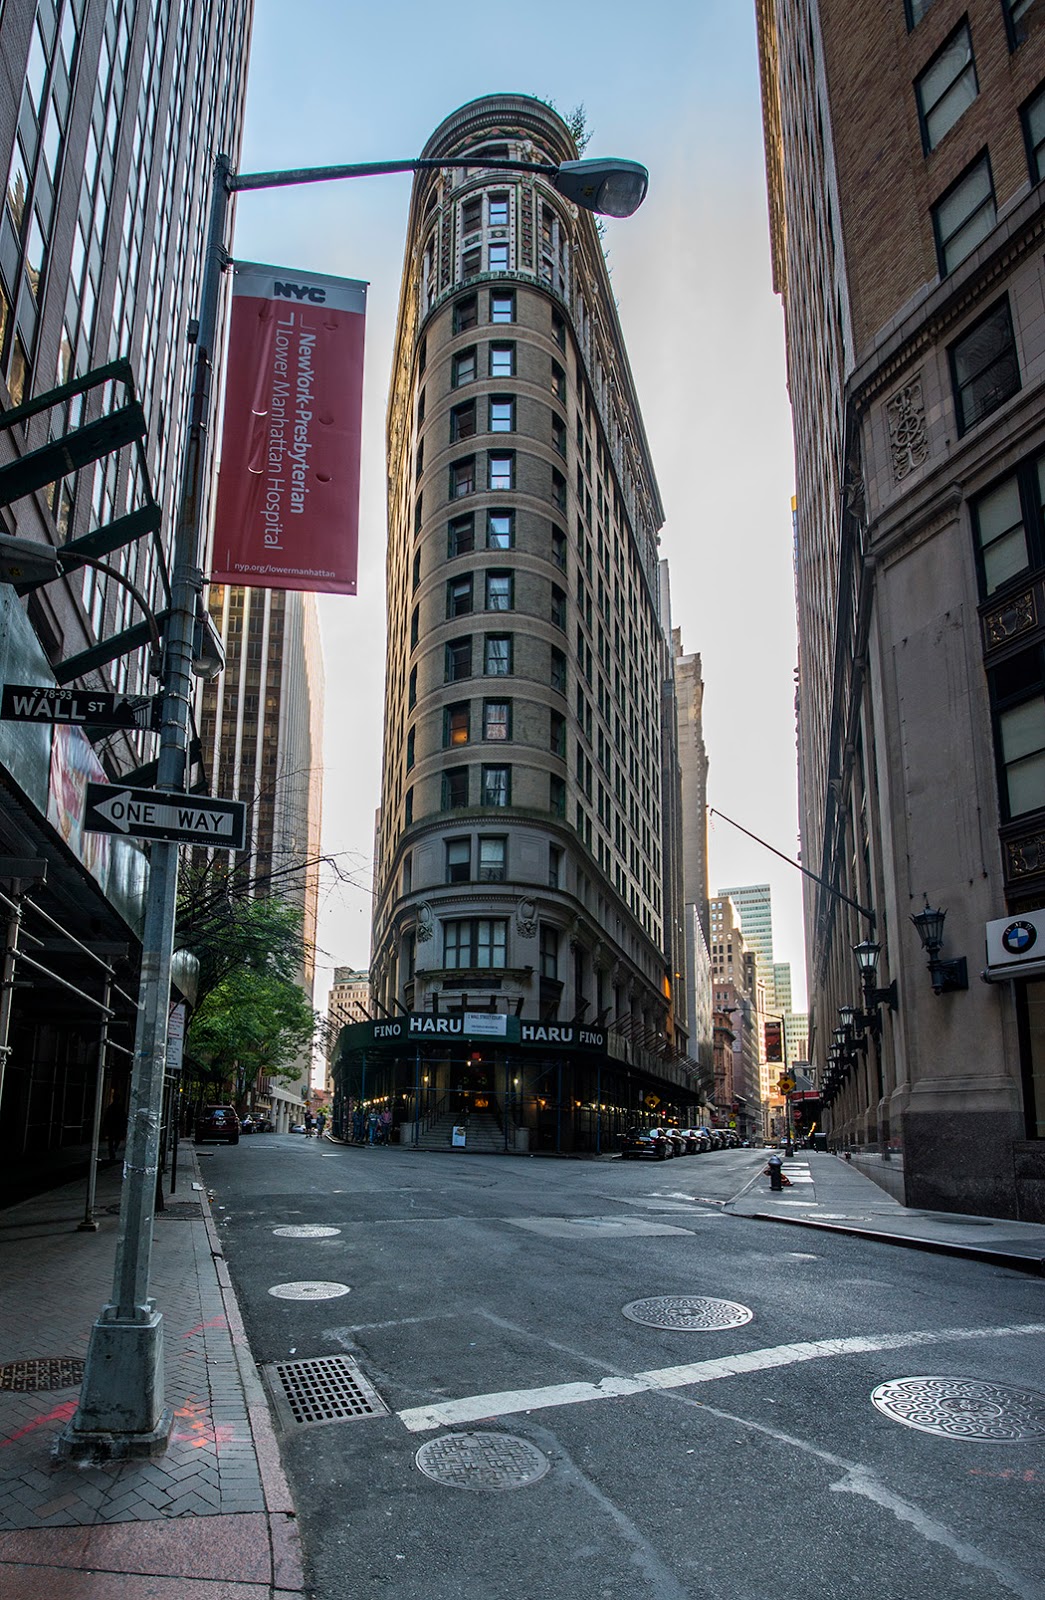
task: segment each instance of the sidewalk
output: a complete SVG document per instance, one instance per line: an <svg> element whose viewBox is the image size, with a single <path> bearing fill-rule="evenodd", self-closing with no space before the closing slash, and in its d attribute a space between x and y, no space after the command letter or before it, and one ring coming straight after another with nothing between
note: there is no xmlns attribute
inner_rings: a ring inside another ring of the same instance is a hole
<svg viewBox="0 0 1045 1600"><path fill-rule="evenodd" d="M151 1289L164 1316L165 1396L176 1418L169 1447L160 1459L87 1467L51 1461L52 1442L74 1410L90 1328L111 1292L121 1176L120 1165L99 1169L95 1233L76 1231L84 1210L84 1183L70 1184L0 1212L0 1592L6 1600L305 1600L295 1513L261 1384L254 1367L218 1240L190 1146L182 1145L178 1191L155 1221Z"/></svg>
<svg viewBox="0 0 1045 1600"><path fill-rule="evenodd" d="M831 1153L802 1151L784 1161L784 1171L792 1186L774 1194L761 1170L723 1209L734 1215L860 1236L891 1244L987 1261L1025 1271L1045 1273L1045 1225L954 1213L918 1210L903 1206L856 1167Z"/></svg>

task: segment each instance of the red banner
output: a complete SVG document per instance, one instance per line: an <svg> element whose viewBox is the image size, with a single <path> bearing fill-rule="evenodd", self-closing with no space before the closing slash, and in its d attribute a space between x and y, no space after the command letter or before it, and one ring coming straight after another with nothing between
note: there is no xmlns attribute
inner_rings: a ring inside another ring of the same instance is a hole
<svg viewBox="0 0 1045 1600"><path fill-rule="evenodd" d="M345 594L356 594L362 395L366 285L362 282L249 263L235 263L221 459L210 580L234 585Z"/></svg>

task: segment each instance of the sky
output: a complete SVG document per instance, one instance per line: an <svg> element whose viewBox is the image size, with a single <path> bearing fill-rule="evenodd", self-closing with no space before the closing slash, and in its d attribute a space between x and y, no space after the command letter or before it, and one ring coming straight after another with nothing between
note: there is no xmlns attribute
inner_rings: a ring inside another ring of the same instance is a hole
<svg viewBox="0 0 1045 1600"><path fill-rule="evenodd" d="M632 219L606 222L604 246L666 516L661 547L671 572L672 616L686 652L701 654L710 803L791 858L798 853L793 671L797 664L790 508L794 474L780 301L772 292L753 0L601 0L534 0L512 13L461 0L451 13L411 0L348 7L343 0L297 0L291 18L278 0L256 0L241 171L402 159L416 155L439 123L459 106L489 93L522 92L551 102L565 115L582 104L592 136L585 154L639 159L651 172L648 198ZM369 281L358 595L320 599L326 682L322 847L353 881L325 876L321 895L315 1003L323 1008L334 967L369 965L374 819L380 796L386 539L384 427L411 180L402 175L244 194L237 198L234 257ZM805 1005L800 873L725 823L711 818L710 885L771 883L775 960L791 962L795 1010Z"/></svg>

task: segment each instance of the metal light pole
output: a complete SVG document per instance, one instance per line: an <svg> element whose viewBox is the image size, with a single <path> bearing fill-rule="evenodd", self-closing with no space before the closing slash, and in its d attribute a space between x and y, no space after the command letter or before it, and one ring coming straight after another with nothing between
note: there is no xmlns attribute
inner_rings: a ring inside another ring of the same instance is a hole
<svg viewBox="0 0 1045 1600"><path fill-rule="evenodd" d="M178 872L178 843L153 841L145 908L142 961L123 1192L112 1296L92 1328L78 1409L55 1447L60 1456L111 1460L163 1454L170 1434L173 1412L164 1402L162 1315L149 1295L153 1216L158 1165ZM187 450L183 469L180 508L173 542L171 598L162 671L162 723L156 789L178 792L184 785L192 687L193 635L203 580L201 568L217 318L222 272L230 263L225 241L229 197L237 191L281 187L346 178L474 166L474 158L423 159L235 175L226 156L216 160L196 338ZM485 159L482 167L544 174L567 199L585 209L619 217L631 215L644 199L649 177L644 167L629 161L586 160L557 164Z"/></svg>

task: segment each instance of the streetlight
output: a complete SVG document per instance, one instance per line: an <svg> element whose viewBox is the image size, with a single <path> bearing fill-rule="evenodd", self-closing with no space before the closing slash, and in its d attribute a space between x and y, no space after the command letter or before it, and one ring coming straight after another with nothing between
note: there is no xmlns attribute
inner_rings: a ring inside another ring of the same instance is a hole
<svg viewBox="0 0 1045 1600"><path fill-rule="evenodd" d="M163 1454L172 1426L172 1411L164 1403L162 1315L148 1295L177 891L178 843L153 841L142 937L142 961L123 1192L112 1296L92 1327L78 1409L57 1443L60 1455L110 1460ZM222 274L232 261L225 242L229 198L236 192L394 173L477 167L541 174L568 200L586 210L617 217L632 215L645 197L649 174L636 162L611 159L549 163L470 157L444 157L236 175L226 155L216 159L198 319L179 510L172 547L171 595L161 683L162 711L156 789L176 792L184 786L196 635L203 587L201 563L218 307Z"/></svg>

